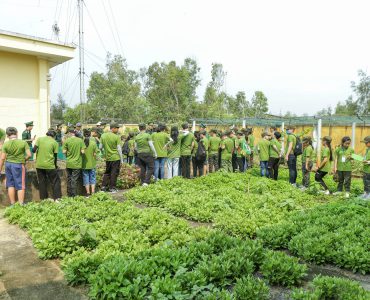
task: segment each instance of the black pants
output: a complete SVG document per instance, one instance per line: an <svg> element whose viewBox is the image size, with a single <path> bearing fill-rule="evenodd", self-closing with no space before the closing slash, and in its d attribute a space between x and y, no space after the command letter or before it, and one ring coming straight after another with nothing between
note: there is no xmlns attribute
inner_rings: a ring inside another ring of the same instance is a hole
<svg viewBox="0 0 370 300"><path fill-rule="evenodd" d="M281 159L277 158L270 157L269 159L268 166L270 178L276 180L278 179L278 173L280 160Z"/></svg>
<svg viewBox="0 0 370 300"><path fill-rule="evenodd" d="M193 168L193 177L202 176L203 176L204 172L204 161L199 161L194 157L192 158Z"/></svg>
<svg viewBox="0 0 370 300"><path fill-rule="evenodd" d="M233 172L235 172L238 168L237 156L234 152L232 155L232 164Z"/></svg>
<svg viewBox="0 0 370 300"><path fill-rule="evenodd" d="M128 164L132 165L133 161L133 158L135 157L131 156L127 156L126 161Z"/></svg>
<svg viewBox="0 0 370 300"><path fill-rule="evenodd" d="M41 200L49 198L48 193L48 186L47 181L48 179L51 185L53 198L55 200L61 198L61 183L59 175L57 170L55 169L50 170L42 169L37 168L37 176L39 184L39 190L40 198Z"/></svg>
<svg viewBox="0 0 370 300"><path fill-rule="evenodd" d="M152 176L153 176L154 172L154 158L152 154L150 153L138 153L137 158L137 162L136 162L140 169L140 179L142 184L147 183L145 184L149 184Z"/></svg>
<svg viewBox="0 0 370 300"><path fill-rule="evenodd" d="M337 190L338 192L342 192L343 190L343 185L346 191L346 192L350 192L351 186L351 171L337 171L338 173L338 185Z"/></svg>
<svg viewBox="0 0 370 300"><path fill-rule="evenodd" d="M103 174L102 187L104 189L116 189L117 180L120 170L121 163L119 159L115 161L106 161L106 169L104 175Z"/></svg>
<svg viewBox="0 0 370 300"><path fill-rule="evenodd" d="M79 169L73 169L67 168L67 194L69 197L73 197L77 196L77 185L80 178L81 172L81 170Z"/></svg>
<svg viewBox="0 0 370 300"><path fill-rule="evenodd" d="M191 157L190 155L188 156L181 156L181 165L182 177L190 179L190 167Z"/></svg>
<svg viewBox="0 0 370 300"><path fill-rule="evenodd" d="M315 181L321 184L325 190L328 190L328 188L324 181L323 182L323 178L329 173L321 171L317 171L315 174Z"/></svg>
<svg viewBox="0 0 370 300"><path fill-rule="evenodd" d="M236 169L240 172L244 172L244 157L237 157L236 160L236 164L237 168Z"/></svg>
<svg viewBox="0 0 370 300"><path fill-rule="evenodd" d="M288 161L289 175L289 181L291 184L295 184L296 183L297 175L297 159L295 155L294 154L290 154L288 157Z"/></svg>
<svg viewBox="0 0 370 300"><path fill-rule="evenodd" d="M364 173L363 179L364 185L364 192L366 193L370 193L370 173Z"/></svg>

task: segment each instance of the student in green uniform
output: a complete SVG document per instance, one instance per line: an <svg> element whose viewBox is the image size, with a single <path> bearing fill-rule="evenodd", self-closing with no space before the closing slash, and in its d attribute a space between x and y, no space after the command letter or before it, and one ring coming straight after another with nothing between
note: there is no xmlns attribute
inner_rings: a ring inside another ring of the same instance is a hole
<svg viewBox="0 0 370 300"><path fill-rule="evenodd" d="M203 144L206 151L206 158L203 164L203 175L206 175L208 172L208 162L209 156L208 158L209 141L208 134L204 126L204 129L200 131L200 137L202 144Z"/></svg>
<svg viewBox="0 0 370 300"><path fill-rule="evenodd" d="M179 132L177 126L173 126L171 129L170 135L171 139L169 143L166 145L168 157L167 164L167 178L169 179L175 177L179 175L179 167L180 153L181 141L179 138Z"/></svg>
<svg viewBox="0 0 370 300"><path fill-rule="evenodd" d="M245 154L243 151L243 150L245 147L246 141L244 135L242 131L238 131L237 134L237 139L235 142L236 149L234 151L236 154L236 163L238 172L243 172L246 170L244 169L245 163Z"/></svg>
<svg viewBox="0 0 370 300"><path fill-rule="evenodd" d="M157 155L157 157L154 162L154 174L155 180L164 179L165 173L165 165L167 158L167 150L165 149L165 145L170 141L170 137L168 133L165 132L166 128L167 127L163 124L159 124L158 128L158 132L152 134L152 139Z"/></svg>
<svg viewBox="0 0 370 300"><path fill-rule="evenodd" d="M36 169L39 186L39 192L41 200L48 199L48 180L51 185L53 199L56 200L62 197L61 190L61 181L58 173L57 166L57 158L59 149L59 145L55 138L57 133L53 130L49 130L46 134L46 136L38 138L33 149L33 152L36 153Z"/></svg>
<svg viewBox="0 0 370 300"><path fill-rule="evenodd" d="M220 144L221 154L221 169L222 169L228 172L232 172L232 154L234 150L234 144L233 140L229 137L231 131L227 131L222 134L222 139Z"/></svg>
<svg viewBox="0 0 370 300"><path fill-rule="evenodd" d="M16 200L16 193L20 204L23 205L25 196L26 182L26 175L25 162L31 158L31 152L29 146L25 141L18 139L18 132L16 128L12 127L8 127L6 130L6 134L9 140L3 144L2 151L0 158L0 173L5 162L6 187L8 190L8 196L12 205L14 205Z"/></svg>
<svg viewBox="0 0 370 300"><path fill-rule="evenodd" d="M323 179L331 170L331 163L333 160L333 155L331 145L332 139L330 136L326 136L322 138L322 142L321 157L320 163L317 163L316 171L315 176L315 181L321 184L324 189L324 193L329 196L330 192L328 188Z"/></svg>
<svg viewBox="0 0 370 300"><path fill-rule="evenodd" d="M70 197L75 197L77 194L77 185L81 174L82 164L82 155L84 152L86 147L82 139L75 136L75 131L73 127L68 130L70 137L63 143L63 153L66 154L67 162L66 166L67 168L67 195Z"/></svg>
<svg viewBox="0 0 370 300"><path fill-rule="evenodd" d="M251 153L249 157L249 162L248 166L251 168L253 167L253 163L255 142L255 138L253 134L253 128L248 128L246 132L248 137L248 143L251 150Z"/></svg>
<svg viewBox="0 0 370 300"><path fill-rule="evenodd" d="M236 135L237 129L236 127L232 127L230 130L230 134L229 136L233 141L234 145L234 149L232 155L232 166L233 172L236 172L238 170L237 159L237 158L238 140Z"/></svg>
<svg viewBox="0 0 370 300"><path fill-rule="evenodd" d="M140 168L140 176L141 182L143 186L147 186L150 182L151 178L154 173L154 160L157 156L157 154L150 134L146 132L146 124L139 124L139 134L136 135L135 140L135 148L137 152L137 164Z"/></svg>
<svg viewBox="0 0 370 300"><path fill-rule="evenodd" d="M287 162L289 170L289 182L294 186L296 186L297 174L297 158L294 153L294 149L295 149L297 143L297 139L294 133L295 133L295 127L290 126L286 131L287 135L287 145L285 157L285 161Z"/></svg>
<svg viewBox="0 0 370 300"><path fill-rule="evenodd" d="M313 160L312 162L314 151L314 150L312 146L312 141L311 137L307 136L302 139L303 152L302 155L302 181L303 189L309 187L310 183L310 173L312 169L313 165Z"/></svg>
<svg viewBox="0 0 370 300"><path fill-rule="evenodd" d="M363 161L364 166L363 169L364 173L363 177L364 187L364 195L363 193L362 199L369 200L370 198L370 136L366 136L363 142L364 142L367 148L366 147L366 152L364 158L364 163Z"/></svg>
<svg viewBox="0 0 370 300"><path fill-rule="evenodd" d="M123 164L123 159L121 143L121 139L118 133L119 129L119 125L116 123L111 123L110 126L110 132L103 133L100 140L100 147L104 150L104 154L106 162L106 168L105 172L103 176L102 186L102 190L111 192L112 193L117 193L117 180L120 170L121 164Z"/></svg>
<svg viewBox="0 0 370 300"><path fill-rule="evenodd" d="M210 132L209 145L208 152L209 172L211 173L215 172L219 169L219 165L218 152L220 147L221 139L217 134L217 130L213 129Z"/></svg>
<svg viewBox="0 0 370 300"><path fill-rule="evenodd" d="M88 196L95 193L96 179L96 159L98 152L98 148L95 140L91 138L91 131L88 129L84 129L83 132L84 139L84 143L86 148L82 157L82 168L83 184L85 187L87 195Z"/></svg>
<svg viewBox="0 0 370 300"><path fill-rule="evenodd" d="M338 181L337 192L341 193L344 185L346 192L345 197L349 198L350 194L351 185L352 167L352 159L351 155L354 154L354 150L350 146L351 142L351 138L347 136L342 138L341 145L335 151L334 168L334 173L338 173Z"/></svg>
<svg viewBox="0 0 370 300"><path fill-rule="evenodd" d="M33 141L35 140L36 136L32 137L32 133L31 132L34 126L33 121L32 121L25 123L26 127L26 128L22 133L22 140L26 141L29 146L31 152L31 156L30 160L33 160L33 156L32 147Z"/></svg>
<svg viewBox="0 0 370 300"><path fill-rule="evenodd" d="M270 178L276 180L278 179L278 174L281 156L281 152L282 146L280 141L281 137L281 133L277 131L274 131L273 135L275 136L270 140L269 155L269 159L268 166Z"/></svg>
<svg viewBox="0 0 370 300"><path fill-rule="evenodd" d="M195 141L194 142L194 147L192 149L192 162L193 178L197 177L198 172L198 168L196 159L196 155L198 148L200 138L199 135L199 131L195 131L194 134Z"/></svg>
<svg viewBox="0 0 370 300"><path fill-rule="evenodd" d="M180 160L182 173L182 177L190 179L190 167L192 155L192 151L194 147L195 142L195 138L193 133L189 131L189 126L187 123L183 123L185 124L182 124L182 129L183 129L180 135L181 141L181 145L180 150L181 156Z"/></svg>
<svg viewBox="0 0 370 300"><path fill-rule="evenodd" d="M259 155L260 165L260 174L263 178L263 176L269 177L268 163L269 161L269 155L270 141L270 137L269 133L265 132L261 134L262 140L259 141L257 145L257 151Z"/></svg>

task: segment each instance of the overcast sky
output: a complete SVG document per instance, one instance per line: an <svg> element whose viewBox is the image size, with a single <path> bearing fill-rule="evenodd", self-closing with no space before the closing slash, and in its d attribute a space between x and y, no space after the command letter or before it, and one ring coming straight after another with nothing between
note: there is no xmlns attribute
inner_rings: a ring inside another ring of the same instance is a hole
<svg viewBox="0 0 370 300"><path fill-rule="evenodd" d="M85 54L86 72L89 76L93 70L103 71L106 51L125 56L131 69L137 70L154 62L175 60L180 64L187 56L196 59L201 69L202 86L198 90L199 97L203 96L205 87L210 78L210 70L212 62L222 63L227 74L225 91L232 94L243 89L250 98L255 90L262 90L268 98L271 113L278 114L288 110L298 114L306 113L312 115L322 108L335 104L346 99L351 94L350 81L355 80L359 69L369 70L370 61L370 14L370 0L320 0L301 1L297 0L263 1L231 0L227 1L215 0L137 0L133 1L115 0L85 0ZM78 43L76 0L0 0L0 29L7 30L48 38L52 37L51 25L57 20L61 31L60 40L72 43ZM75 60L53 69L52 100L60 91L70 104L79 103L78 80L78 52Z"/></svg>

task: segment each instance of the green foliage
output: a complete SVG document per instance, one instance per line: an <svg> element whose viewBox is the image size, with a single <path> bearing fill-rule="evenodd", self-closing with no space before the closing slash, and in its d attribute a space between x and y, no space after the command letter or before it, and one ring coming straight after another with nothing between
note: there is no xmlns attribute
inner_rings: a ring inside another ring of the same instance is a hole
<svg viewBox="0 0 370 300"><path fill-rule="evenodd" d="M267 285L261 280L249 275L238 280L237 281L233 290L235 297L235 299L240 300L265 300L269 299L269 289Z"/></svg>
<svg viewBox="0 0 370 300"><path fill-rule="evenodd" d="M304 299L311 300L329 299L338 300L363 300L370 299L370 292L366 291L361 287L359 283L347 279L334 277L324 276L317 276L313 281L308 291L302 289L298 289L294 290L290 297L294 300L300 300Z"/></svg>
<svg viewBox="0 0 370 300"><path fill-rule="evenodd" d="M369 203L363 201L355 200L349 201L345 200L342 202L325 204L327 205L318 206L308 211L294 213L283 224L262 228L257 233L257 237L262 241L264 245L273 249L286 248L290 250L293 254L303 258L304 260L318 264L327 263L334 263L335 265L365 274L370 272L370 254L367 247L370 243L369 225L370 215L370 208Z"/></svg>
<svg viewBox="0 0 370 300"><path fill-rule="evenodd" d="M284 253L278 252L269 251L266 256L261 266L261 271L264 277L272 284L278 284L289 287L299 284L306 275L307 270L307 266L299 263L298 258L290 257Z"/></svg>

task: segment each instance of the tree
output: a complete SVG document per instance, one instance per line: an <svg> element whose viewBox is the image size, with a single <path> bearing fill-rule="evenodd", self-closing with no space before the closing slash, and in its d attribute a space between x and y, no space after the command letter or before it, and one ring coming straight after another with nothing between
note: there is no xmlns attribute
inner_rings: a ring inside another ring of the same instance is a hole
<svg viewBox="0 0 370 300"><path fill-rule="evenodd" d="M359 69L358 74L360 78L358 83L352 81L351 84L352 89L356 96L357 112L359 114L368 114L370 111L370 76L367 75L365 71Z"/></svg>
<svg viewBox="0 0 370 300"><path fill-rule="evenodd" d="M316 113L317 116L331 116L333 113L333 111L331 107L330 106L327 108L325 108L321 110Z"/></svg>
<svg viewBox="0 0 370 300"><path fill-rule="evenodd" d="M188 119L191 115L192 109L196 101L196 90L200 83L199 74L199 68L195 60L187 58L182 65L178 66L175 61L158 63L154 63L146 69L142 69L141 76L144 83L144 90L143 94L147 100L149 105L149 115L152 120L175 121L183 121Z"/></svg>
<svg viewBox="0 0 370 300"><path fill-rule="evenodd" d="M260 91L256 91L254 94L253 98L252 96L250 111L250 115L254 117L260 117L267 113L268 111L268 100L264 93Z"/></svg>
<svg viewBox="0 0 370 300"><path fill-rule="evenodd" d="M51 106L51 110L50 115L52 122L63 122L64 120L64 113L65 115L67 108L68 110L68 106L66 102L60 93L57 95L57 99L55 104L54 102Z"/></svg>
<svg viewBox="0 0 370 300"><path fill-rule="evenodd" d="M344 103L339 102L336 107L335 112L336 115L356 115L360 109L359 108L357 102L354 101L351 95Z"/></svg>

